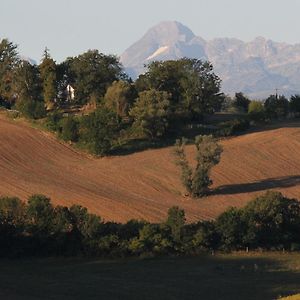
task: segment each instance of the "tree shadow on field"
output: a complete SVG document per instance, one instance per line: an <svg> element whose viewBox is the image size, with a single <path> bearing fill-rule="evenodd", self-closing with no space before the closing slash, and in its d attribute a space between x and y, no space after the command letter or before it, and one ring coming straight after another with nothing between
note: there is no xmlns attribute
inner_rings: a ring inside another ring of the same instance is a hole
<svg viewBox="0 0 300 300"><path fill-rule="evenodd" d="M200 256L196 257L173 257L146 259L127 259L111 261L84 259L64 259L60 258L7 261L0 260L0 266L2 271L0 275L0 293L1 299L76 299L131 299L157 300L182 299L228 300L237 299L249 300L253 299L260 300L277 299L282 296L300 293L300 255L269 254Z"/></svg>
<svg viewBox="0 0 300 300"><path fill-rule="evenodd" d="M286 188L295 186L300 185L300 175L296 175L294 176L288 176L284 177L270 178L262 180L249 183L226 185L218 187L211 192L211 194L216 195L220 194L223 195L236 194L253 192L260 191L277 188Z"/></svg>

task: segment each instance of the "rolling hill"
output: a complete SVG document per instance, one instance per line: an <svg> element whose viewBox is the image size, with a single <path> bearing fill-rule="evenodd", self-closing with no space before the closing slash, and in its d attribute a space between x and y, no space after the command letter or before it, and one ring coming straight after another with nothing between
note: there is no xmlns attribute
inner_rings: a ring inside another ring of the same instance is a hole
<svg viewBox="0 0 300 300"><path fill-rule="evenodd" d="M8 195L17 196L23 199L34 193L49 195L55 204L70 205L76 203L87 207L91 211L100 215L106 220L124 221L134 218L152 221L162 221L165 217L168 209L175 204L185 209L188 220L209 219L213 218L229 206L242 206L256 194L264 190L273 188L282 192L289 197L300 197L300 129L298 124L290 124L283 128L266 130L228 139L222 141L224 152L221 163L215 168L212 175L215 189L214 195L198 200L192 199L182 196L184 192L179 177L179 171L173 161L172 148L149 150L126 156L111 157L98 159L77 151L68 145L59 141L52 135L33 128L23 122L11 121L0 115L0 195ZM188 148L190 158L193 154L192 148Z"/></svg>

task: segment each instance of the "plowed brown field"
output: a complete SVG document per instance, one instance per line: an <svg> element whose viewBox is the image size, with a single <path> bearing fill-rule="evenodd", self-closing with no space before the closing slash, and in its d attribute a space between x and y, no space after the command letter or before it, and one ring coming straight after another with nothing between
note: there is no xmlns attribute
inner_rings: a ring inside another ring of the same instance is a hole
<svg viewBox="0 0 300 300"><path fill-rule="evenodd" d="M54 204L70 205L75 203L85 206L91 211L100 215L106 220L125 221L132 218L145 219L151 221L159 221L165 218L168 208L177 205L185 209L188 220L209 219L215 217L228 206L242 206L256 194L268 189L275 189L281 191L287 196L300 198L300 129L294 124L282 128L253 133L223 141L224 151L221 162L214 170L212 176L214 182L215 194L203 199L197 200L183 197L184 191L180 182L178 168L174 165L171 147L157 150L149 150L131 155L98 159L89 156L78 152L67 145L58 141L52 135L19 123L0 117L0 195L13 195L25 200L28 196L34 193L41 193L50 196ZM193 155L191 147L188 154Z"/></svg>

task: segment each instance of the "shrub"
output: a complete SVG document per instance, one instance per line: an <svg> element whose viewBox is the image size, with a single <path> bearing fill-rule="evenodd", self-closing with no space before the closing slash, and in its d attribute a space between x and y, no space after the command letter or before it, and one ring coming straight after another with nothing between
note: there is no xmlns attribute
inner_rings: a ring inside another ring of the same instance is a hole
<svg viewBox="0 0 300 300"><path fill-rule="evenodd" d="M70 141L74 142L78 141L79 135L79 124L74 118L69 116L69 117L62 119L60 123L61 131L60 135L62 139L66 141Z"/></svg>
<svg viewBox="0 0 300 300"><path fill-rule="evenodd" d="M44 102L27 99L27 100L18 101L16 107L25 117L32 119L38 119L42 118L46 116L46 110L44 104Z"/></svg>
<svg viewBox="0 0 300 300"><path fill-rule="evenodd" d="M119 131L119 124L115 114L109 110L105 108L99 107L96 111L87 116L84 116L80 125L80 139L81 143L85 145L92 153L99 155L104 155L108 153L111 149Z"/></svg>
<svg viewBox="0 0 300 300"><path fill-rule="evenodd" d="M235 119L233 120L232 120L221 123L221 127L218 131L218 135L221 136L228 136L236 134L249 129L250 125L249 121L246 119Z"/></svg>
<svg viewBox="0 0 300 300"><path fill-rule="evenodd" d="M62 118L63 118L62 113L58 112L59 111L55 111L53 112L48 114L46 121L46 127L51 130L56 132L60 130L60 122Z"/></svg>
<svg viewBox="0 0 300 300"><path fill-rule="evenodd" d="M248 108L248 114L251 120L256 121L264 121L265 119L265 111L263 103L260 101L251 101Z"/></svg>

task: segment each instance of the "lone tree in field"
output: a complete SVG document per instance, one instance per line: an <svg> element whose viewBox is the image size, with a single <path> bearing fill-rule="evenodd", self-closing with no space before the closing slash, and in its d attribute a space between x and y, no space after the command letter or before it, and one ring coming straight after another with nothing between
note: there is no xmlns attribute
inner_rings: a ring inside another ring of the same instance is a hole
<svg viewBox="0 0 300 300"><path fill-rule="evenodd" d="M206 195L209 191L209 187L212 183L212 180L210 178L210 172L213 166L219 163L222 151L222 147L218 144L212 136L200 135L195 138L196 156L196 165L194 169L189 163L186 156L185 147L187 140L185 139L177 140L175 145L175 149L174 153L176 158L176 164L180 166L181 170L181 177L183 185L185 186L189 194L195 197L202 197Z"/></svg>

